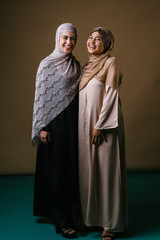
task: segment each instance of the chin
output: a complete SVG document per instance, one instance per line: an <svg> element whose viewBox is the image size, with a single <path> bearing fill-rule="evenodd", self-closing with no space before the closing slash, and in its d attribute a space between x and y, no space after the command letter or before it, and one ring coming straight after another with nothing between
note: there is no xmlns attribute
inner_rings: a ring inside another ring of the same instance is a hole
<svg viewBox="0 0 160 240"><path fill-rule="evenodd" d="M72 50L66 50L65 48L64 52L68 54L72 52Z"/></svg>
<svg viewBox="0 0 160 240"><path fill-rule="evenodd" d="M90 51L88 53L92 55L94 55L94 52Z"/></svg>

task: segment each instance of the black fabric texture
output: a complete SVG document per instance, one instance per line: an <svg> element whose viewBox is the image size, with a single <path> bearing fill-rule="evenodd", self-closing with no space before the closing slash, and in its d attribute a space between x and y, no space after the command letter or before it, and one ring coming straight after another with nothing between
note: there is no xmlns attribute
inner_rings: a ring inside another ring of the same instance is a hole
<svg viewBox="0 0 160 240"><path fill-rule="evenodd" d="M34 201L34 215L38 216L47 217L53 220L54 223L60 227L71 226L77 227L81 225L81 213L79 193L78 174L78 105L78 96L76 96L69 106L54 119L50 123L46 128L50 130L51 136L51 142L46 145L42 143L38 146L37 153L37 157L35 178Z"/></svg>

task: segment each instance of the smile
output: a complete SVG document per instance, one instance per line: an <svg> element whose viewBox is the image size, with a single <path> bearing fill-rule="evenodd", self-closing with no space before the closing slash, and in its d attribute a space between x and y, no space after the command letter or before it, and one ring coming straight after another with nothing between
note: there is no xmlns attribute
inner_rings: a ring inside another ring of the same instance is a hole
<svg viewBox="0 0 160 240"><path fill-rule="evenodd" d="M72 46L68 45L64 45L64 47L68 50L72 49Z"/></svg>
<svg viewBox="0 0 160 240"><path fill-rule="evenodd" d="M90 45L89 48L94 49L96 48L96 46Z"/></svg>

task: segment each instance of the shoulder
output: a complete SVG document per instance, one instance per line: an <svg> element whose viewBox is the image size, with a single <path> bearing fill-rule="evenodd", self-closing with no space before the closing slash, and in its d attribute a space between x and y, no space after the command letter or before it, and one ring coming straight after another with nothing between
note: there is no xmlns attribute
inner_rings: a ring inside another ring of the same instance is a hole
<svg viewBox="0 0 160 240"><path fill-rule="evenodd" d="M106 62L106 67L108 71L107 70L108 74L110 72L116 73L114 74L122 75L120 68L119 70L119 65L117 59L114 57L109 57Z"/></svg>
<svg viewBox="0 0 160 240"><path fill-rule="evenodd" d="M108 65L109 66L114 66L118 67L118 62L116 58L114 57L109 57L106 62Z"/></svg>
<svg viewBox="0 0 160 240"><path fill-rule="evenodd" d="M116 58L113 56L111 56L107 59L108 63L112 63L116 62Z"/></svg>
<svg viewBox="0 0 160 240"><path fill-rule="evenodd" d="M117 66L117 62L115 57L109 56L111 57L108 57L104 63L103 68L107 73L109 71L111 67L116 67Z"/></svg>
<svg viewBox="0 0 160 240"><path fill-rule="evenodd" d="M41 61L38 67L37 73L39 73L51 67L49 66L53 64L51 60L50 55L48 56L42 60Z"/></svg>
<svg viewBox="0 0 160 240"><path fill-rule="evenodd" d="M50 55L41 60L40 65L39 63L39 67L42 66L40 67L44 66L44 67L48 66L51 61L51 59Z"/></svg>
<svg viewBox="0 0 160 240"><path fill-rule="evenodd" d="M120 86L122 79L122 75L123 77L121 70L119 68L117 59L114 57L110 57L108 60L109 67L108 68L108 77L111 79L107 81L111 81L112 82L111 86L112 84L113 88L118 88Z"/></svg>

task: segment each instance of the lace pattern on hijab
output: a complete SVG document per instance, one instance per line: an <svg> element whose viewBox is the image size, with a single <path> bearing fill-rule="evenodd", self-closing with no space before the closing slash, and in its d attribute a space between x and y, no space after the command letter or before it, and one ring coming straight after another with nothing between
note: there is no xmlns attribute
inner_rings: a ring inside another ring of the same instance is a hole
<svg viewBox="0 0 160 240"><path fill-rule="evenodd" d="M43 127L44 127L48 124L69 105L74 98L77 92L77 89L80 78L81 71L79 63L72 54L67 54L62 51L59 45L59 40L62 34L68 31L74 32L77 37L76 30L71 23L66 23L59 26L56 32L55 47L54 51L47 57L41 61L40 65L39 65L36 77L36 83L35 96L33 110L32 133L32 145L35 146L40 142L39 134Z"/></svg>

